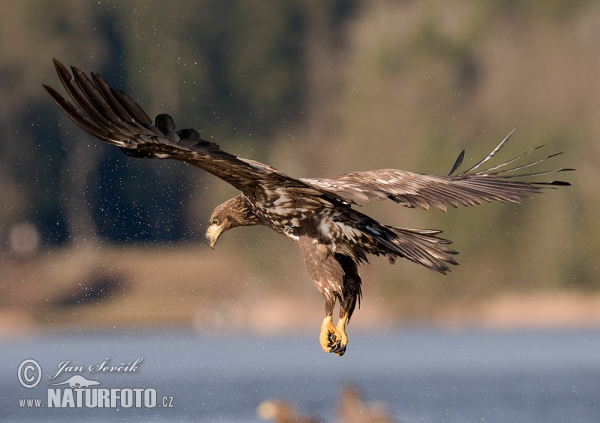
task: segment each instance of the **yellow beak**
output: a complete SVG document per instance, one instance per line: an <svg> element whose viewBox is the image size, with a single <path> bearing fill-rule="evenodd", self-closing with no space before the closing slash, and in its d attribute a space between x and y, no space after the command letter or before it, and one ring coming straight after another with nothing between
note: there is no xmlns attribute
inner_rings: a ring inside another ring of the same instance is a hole
<svg viewBox="0 0 600 423"><path fill-rule="evenodd" d="M208 246L212 248L215 246L222 231L222 226L214 224L213 224L208 227L206 232L205 235L205 241Z"/></svg>

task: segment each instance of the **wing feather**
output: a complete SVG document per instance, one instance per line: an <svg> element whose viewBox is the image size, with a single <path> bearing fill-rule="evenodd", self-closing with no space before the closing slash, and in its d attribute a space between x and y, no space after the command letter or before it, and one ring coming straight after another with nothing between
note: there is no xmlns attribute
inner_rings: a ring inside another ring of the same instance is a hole
<svg viewBox="0 0 600 423"><path fill-rule="evenodd" d="M298 190L305 194L328 198L339 203L344 201L334 193L326 192L317 187L290 177L267 165L251 160L240 158L221 150L217 144L201 140L198 132L192 129L184 129L176 132L173 120L169 115L163 114L157 116L154 123L138 104L123 92L113 89L103 77L92 73L92 81L79 68L71 67L72 75L62 63L55 59L54 64L59 77L66 91L79 109L72 104L51 87L44 85L53 100L66 115L89 134L119 147L127 154L135 157L154 158L169 158L189 163L205 170L229 183L247 195L254 197L262 195L269 189L284 186L291 192Z"/></svg>
<svg viewBox="0 0 600 423"><path fill-rule="evenodd" d="M326 179L301 179L305 182L324 190L334 192L348 201L359 202L390 199L409 208L429 209L431 207L445 212L448 205L456 208L460 205L470 206L493 201L519 203L531 194L538 193L550 186L569 186L568 182L561 181L539 182L513 180L517 178L526 178L574 170L570 168L562 168L519 174L510 173L537 165L562 153L557 153L510 168L506 166L541 147L537 147L506 161L484 170L475 171L498 153L507 143L514 130L489 154L473 166L459 174L453 174L461 166L464 156L464 150L458 157L448 176L429 175L394 169L383 169L359 172L353 172Z"/></svg>
<svg viewBox="0 0 600 423"><path fill-rule="evenodd" d="M535 148L502 163L484 170L478 170L505 146L513 132L508 135L494 150L473 166L455 175L464 158L464 151L459 155L448 176L428 175L393 169L384 169L348 173L327 179L294 179L269 166L252 160L240 158L221 150L217 144L201 140L197 131L190 129L176 131L173 119L167 114L158 115L153 123L149 116L124 92L113 89L104 78L94 73L91 80L79 68L71 67L72 74L58 60L54 60L55 68L66 91L79 109L50 87L43 85L60 109L79 126L91 135L118 146L128 155L147 158L169 158L189 163L205 170L231 184L248 196L260 196L270 189L285 187L290 193L297 191L298 195L318 196L338 204L390 199L407 207L426 209L430 207L445 211L448 207L469 206L494 201L517 203L528 196L550 186L570 185L563 181L540 182L518 181L513 179L538 176L573 170L566 168L518 174L513 172L539 164L559 154L554 154L510 168L507 166L540 147Z"/></svg>

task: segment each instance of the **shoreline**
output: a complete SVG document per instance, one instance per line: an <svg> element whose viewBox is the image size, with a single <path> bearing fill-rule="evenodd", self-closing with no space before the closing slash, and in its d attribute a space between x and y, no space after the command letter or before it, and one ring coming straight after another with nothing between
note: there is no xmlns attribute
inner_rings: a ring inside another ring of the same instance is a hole
<svg viewBox="0 0 600 423"><path fill-rule="evenodd" d="M299 259L286 262L269 261L268 268L255 265L256 260L248 260L232 251L217 255L190 244L156 248L107 245L47 251L29 260L14 263L6 269L4 283L5 299L0 304L0 337L16 336L37 331L58 330L95 330L99 329L181 327L203 333L209 331L247 332L273 334L297 331L314 332L320 327L323 316L323 302ZM551 288L525 291L505 290L482 298L454 299L443 298L432 290L407 294L384 295L375 275L368 275L370 293L350 322L350 330L380 331L408 325L423 325L452 329L468 328L503 329L600 328L600 292L569 289L558 290Z"/></svg>
<svg viewBox="0 0 600 423"><path fill-rule="evenodd" d="M259 307L244 307L233 301L220 313L205 313L201 308L181 310L176 314L163 314L150 320L120 319L118 313L114 315L106 314L99 320L90 318L97 310L97 305L81 306L75 314L72 310L51 311L55 319L54 323L37 321L35 314L22 309L0 310L0 339L26 336L40 332L74 330L78 331L113 330L137 330L142 331L172 327L176 329L189 329L199 333L207 333L216 331L235 333L242 332L268 336L290 333L311 333L317 330L322 314L320 302L296 302L285 296L271 297ZM394 317L384 305L372 302L368 308L357 311L349 327L352 332L383 331L404 327L426 326L448 330L484 330L495 331L589 329L600 328L600 294L586 294L567 291L552 292L539 292L523 294L505 293L491 299L473 302L467 307L463 304L448 304L440 306L433 315L418 318ZM64 314L77 315L75 320L63 320Z"/></svg>

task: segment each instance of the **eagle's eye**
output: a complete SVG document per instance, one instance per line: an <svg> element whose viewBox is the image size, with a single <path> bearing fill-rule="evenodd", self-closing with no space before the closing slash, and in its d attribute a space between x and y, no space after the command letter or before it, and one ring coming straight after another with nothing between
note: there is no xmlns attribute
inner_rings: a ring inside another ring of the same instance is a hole
<svg viewBox="0 0 600 423"><path fill-rule="evenodd" d="M217 225L217 226L219 225L219 221L217 219L213 219L210 221L210 225Z"/></svg>

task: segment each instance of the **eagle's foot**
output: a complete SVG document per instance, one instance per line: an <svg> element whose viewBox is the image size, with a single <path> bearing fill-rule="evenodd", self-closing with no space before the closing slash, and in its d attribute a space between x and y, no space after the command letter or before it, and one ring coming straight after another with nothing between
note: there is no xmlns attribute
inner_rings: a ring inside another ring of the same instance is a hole
<svg viewBox="0 0 600 423"><path fill-rule="evenodd" d="M345 331L340 332L339 328L334 327L332 321L332 316L326 316L323 322L319 339L321 346L326 353L335 353L339 356L344 355L348 341Z"/></svg>
<svg viewBox="0 0 600 423"><path fill-rule="evenodd" d="M346 312L343 317L340 317L336 328L338 333L340 334L339 346L339 350L334 352L339 356L344 355L348 343L348 339L346 331L346 325L348 322L348 312Z"/></svg>

